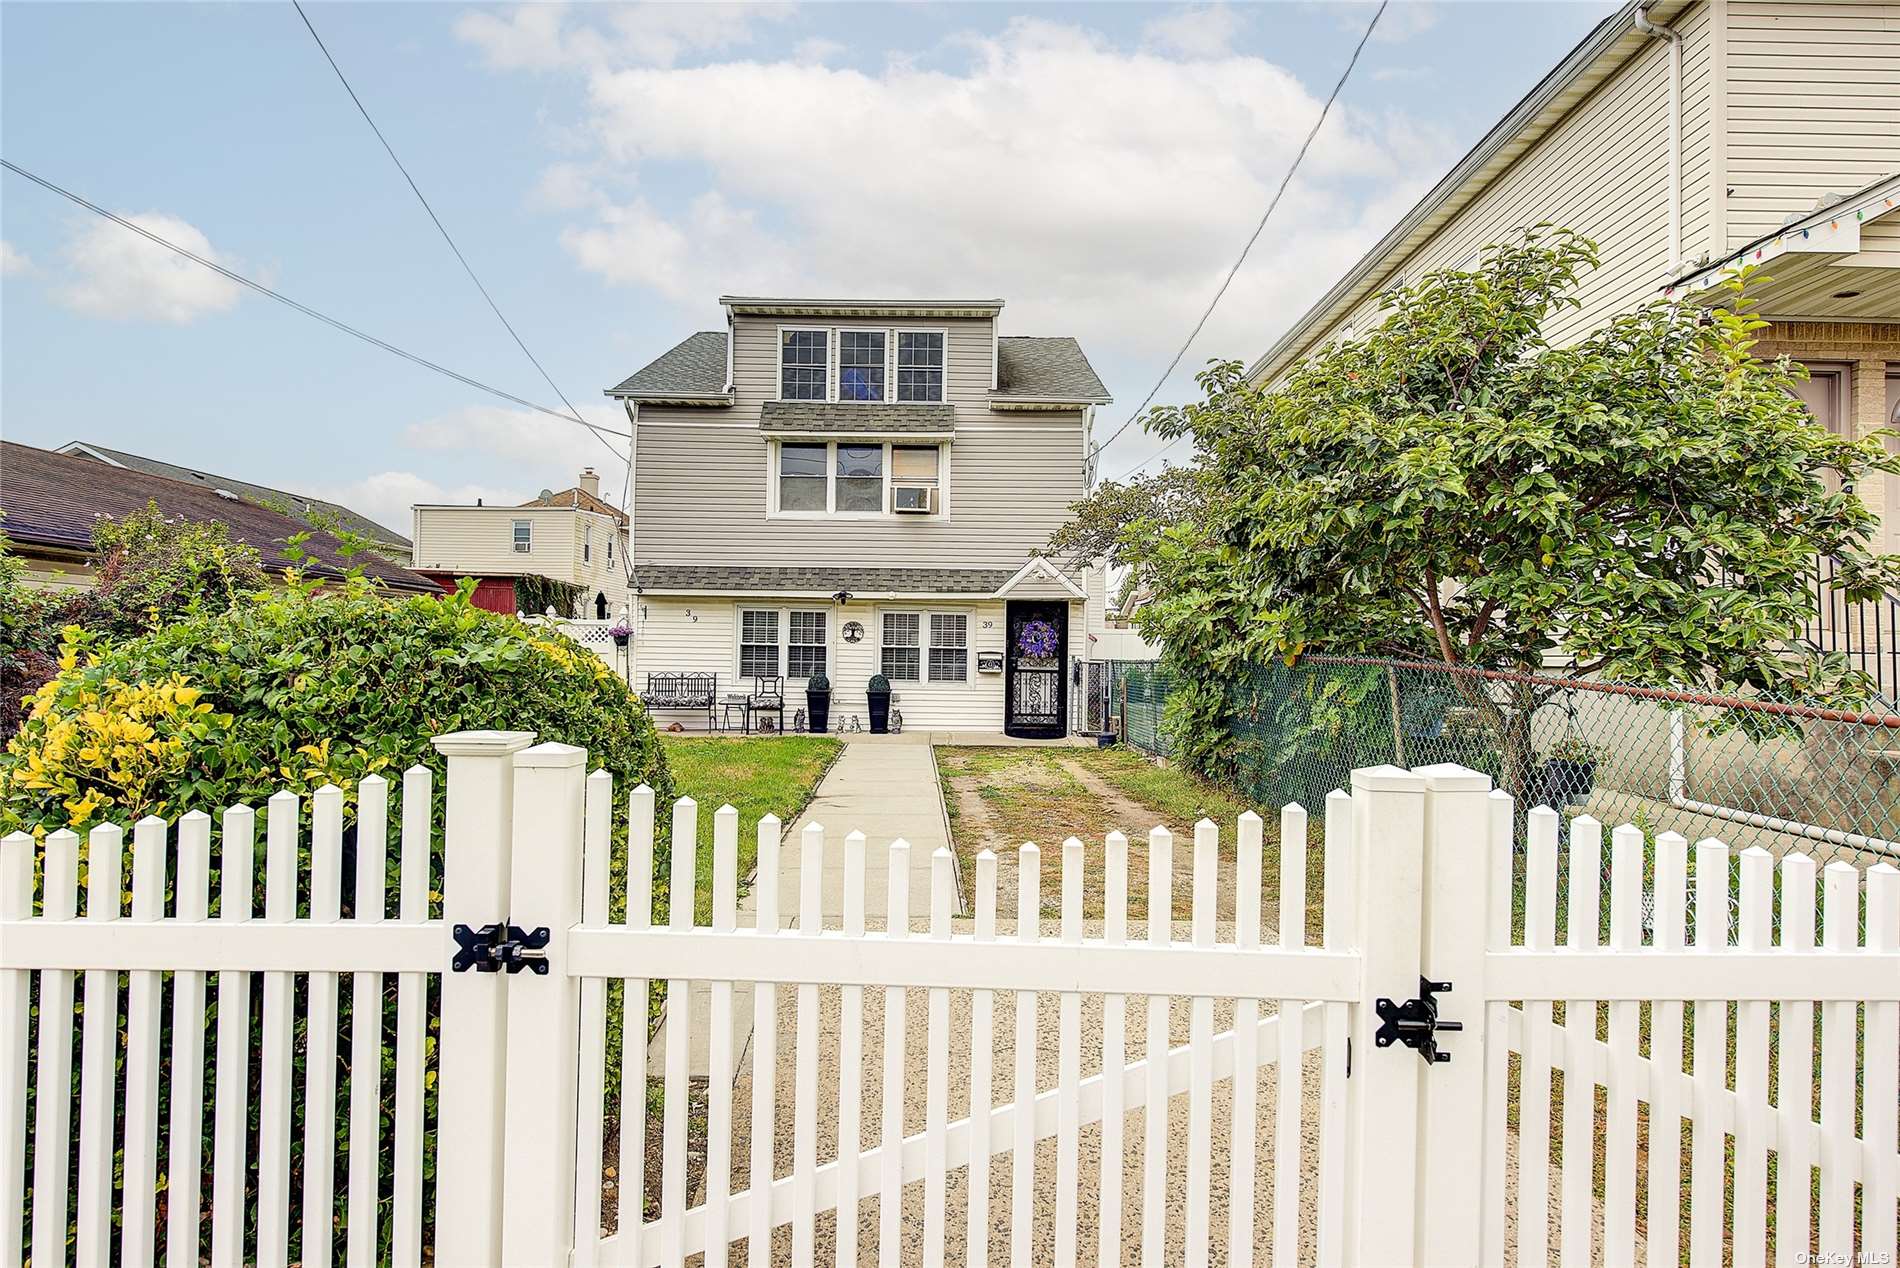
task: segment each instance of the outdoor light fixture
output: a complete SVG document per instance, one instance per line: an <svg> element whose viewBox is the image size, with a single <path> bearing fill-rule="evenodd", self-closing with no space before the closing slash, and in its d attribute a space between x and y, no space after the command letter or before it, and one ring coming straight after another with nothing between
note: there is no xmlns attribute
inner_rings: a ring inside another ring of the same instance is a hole
<svg viewBox="0 0 1900 1268"><path fill-rule="evenodd" d="M841 605L848 603L852 596L849 591L841 589L832 596L833 601Z"/></svg>

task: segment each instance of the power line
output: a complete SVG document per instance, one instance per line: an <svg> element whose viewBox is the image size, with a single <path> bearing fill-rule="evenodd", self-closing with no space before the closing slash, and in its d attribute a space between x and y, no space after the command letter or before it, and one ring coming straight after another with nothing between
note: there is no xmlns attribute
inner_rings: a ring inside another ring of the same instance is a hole
<svg viewBox="0 0 1900 1268"><path fill-rule="evenodd" d="M1284 195L1321 127L1348 80L1390 0L1381 0L1314 124L1304 139L1266 209L1233 265L1182 345L1142 402L1113 434L1094 449L1098 456L1142 417L1143 413L1178 366L1230 286Z"/></svg>
<svg viewBox="0 0 1900 1268"><path fill-rule="evenodd" d="M567 408L576 421L584 422L577 409L530 350L495 302L383 133L340 68L298 0L292 0L293 6L347 93L417 198L447 244L492 311L520 349ZM617 460L620 455L608 445Z"/></svg>
<svg viewBox="0 0 1900 1268"><path fill-rule="evenodd" d="M317 310L177 244L91 202L81 196L1 157L0 166L70 201L224 277L344 333L425 368L513 404L589 429L598 435L626 438L631 434L596 425L575 414L567 414L484 383L408 351Z"/></svg>

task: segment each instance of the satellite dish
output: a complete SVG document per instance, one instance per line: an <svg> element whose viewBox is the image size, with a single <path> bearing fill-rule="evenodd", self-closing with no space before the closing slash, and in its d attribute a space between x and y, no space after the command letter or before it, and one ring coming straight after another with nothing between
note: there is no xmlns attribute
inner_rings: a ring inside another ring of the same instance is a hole
<svg viewBox="0 0 1900 1268"><path fill-rule="evenodd" d="M550 499L553 495L553 490L545 488L538 493L539 499L544 500Z"/></svg>

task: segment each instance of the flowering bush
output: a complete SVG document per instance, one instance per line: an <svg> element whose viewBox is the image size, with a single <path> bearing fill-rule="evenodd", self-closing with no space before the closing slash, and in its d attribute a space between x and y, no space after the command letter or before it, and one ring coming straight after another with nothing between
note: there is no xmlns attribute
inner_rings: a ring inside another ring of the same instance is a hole
<svg viewBox="0 0 1900 1268"><path fill-rule="evenodd" d="M1040 619L1031 619L1019 627L1017 639L1018 651L1024 657L1035 659L1045 659L1056 656L1059 644L1059 634L1050 622Z"/></svg>

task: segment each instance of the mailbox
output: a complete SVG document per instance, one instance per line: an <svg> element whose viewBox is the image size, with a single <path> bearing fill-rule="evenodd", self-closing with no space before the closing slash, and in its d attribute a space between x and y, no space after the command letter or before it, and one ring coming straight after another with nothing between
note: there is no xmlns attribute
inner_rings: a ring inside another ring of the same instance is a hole
<svg viewBox="0 0 1900 1268"><path fill-rule="evenodd" d="M977 668L979 673L1002 673L1004 665L1004 658L1002 652L977 652Z"/></svg>

